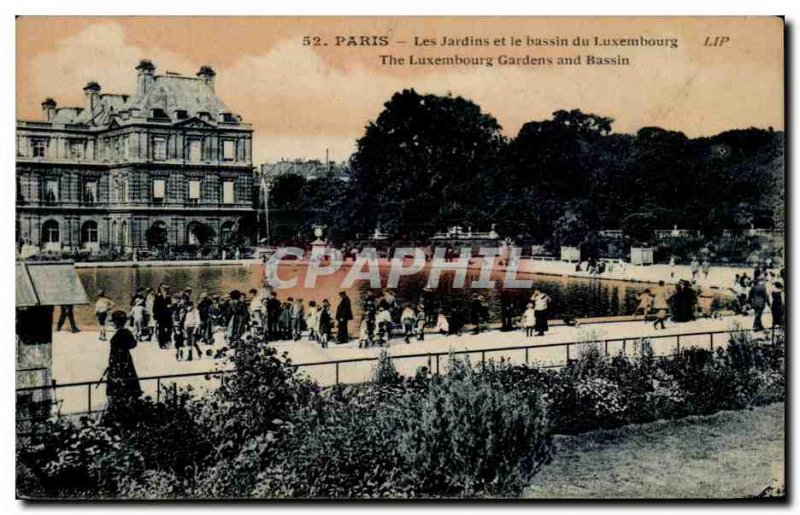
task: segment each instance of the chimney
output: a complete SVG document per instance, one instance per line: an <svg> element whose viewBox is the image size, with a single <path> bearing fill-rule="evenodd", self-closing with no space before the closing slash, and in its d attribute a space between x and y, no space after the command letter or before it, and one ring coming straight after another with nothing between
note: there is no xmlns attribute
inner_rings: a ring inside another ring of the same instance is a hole
<svg viewBox="0 0 800 515"><path fill-rule="evenodd" d="M57 105L56 101L49 97L43 101L41 105L46 119L49 123L53 119Z"/></svg>
<svg viewBox="0 0 800 515"><path fill-rule="evenodd" d="M210 88L212 92L215 90L215 79L216 73L211 67L207 65L203 65L200 69L196 75L203 80L206 85Z"/></svg>
<svg viewBox="0 0 800 515"><path fill-rule="evenodd" d="M154 81L155 66L149 59L142 59L135 68L137 71L137 97L140 98L144 96L151 88Z"/></svg>
<svg viewBox="0 0 800 515"><path fill-rule="evenodd" d="M88 110L91 122L95 114L95 110L99 104L99 92L101 91L101 87L97 82L91 81L83 88L86 96L86 107Z"/></svg>

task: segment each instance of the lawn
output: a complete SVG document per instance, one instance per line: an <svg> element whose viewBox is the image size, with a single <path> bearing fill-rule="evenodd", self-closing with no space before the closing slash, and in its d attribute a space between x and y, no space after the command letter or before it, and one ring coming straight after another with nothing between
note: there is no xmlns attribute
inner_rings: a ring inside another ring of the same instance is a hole
<svg viewBox="0 0 800 515"><path fill-rule="evenodd" d="M527 498L740 498L755 495L772 483L773 475L780 475L784 461L784 403L749 410L721 412L714 415L628 426L614 430L601 430L573 436L556 436L554 460L535 476L533 483L523 494Z"/></svg>

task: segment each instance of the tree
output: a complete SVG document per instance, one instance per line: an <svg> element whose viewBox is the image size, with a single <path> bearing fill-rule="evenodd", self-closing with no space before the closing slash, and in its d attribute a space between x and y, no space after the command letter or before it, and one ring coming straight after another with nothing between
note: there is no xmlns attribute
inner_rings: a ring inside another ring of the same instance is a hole
<svg viewBox="0 0 800 515"><path fill-rule="evenodd" d="M451 224L469 224L475 226L486 221L486 213L479 199L480 192L493 165L498 152L504 143L501 128L494 117L481 111L479 106L461 97L421 95L412 89L394 94L375 121L369 123L364 136L358 140L356 152L351 159L354 181L354 200L358 232L370 232L379 222L382 229L401 239L425 238Z"/></svg>
<svg viewBox="0 0 800 515"><path fill-rule="evenodd" d="M656 217L650 212L637 212L626 216L623 220L622 228L624 233L632 239L635 245L648 245L653 241L654 233L656 226Z"/></svg>

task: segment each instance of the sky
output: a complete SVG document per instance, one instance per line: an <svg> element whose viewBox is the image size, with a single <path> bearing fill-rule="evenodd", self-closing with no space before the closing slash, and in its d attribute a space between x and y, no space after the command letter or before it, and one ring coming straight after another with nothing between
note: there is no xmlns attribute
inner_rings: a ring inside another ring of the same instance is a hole
<svg viewBox="0 0 800 515"><path fill-rule="evenodd" d="M753 127L784 129L783 21L773 17L682 18L674 17L631 18L527 17L304 17L21 17L17 19L17 118L42 119L41 101L53 96L61 106L84 104L82 87L90 80L98 81L105 93L135 93L136 65L141 58L152 59L159 73L171 71L193 76L202 65L210 65L217 71L216 90L222 100L254 127L254 164L294 158L324 158L327 149L332 160L347 160L369 121L375 120L393 92L412 87L421 93L460 95L473 101L498 119L506 136L513 137L526 121L548 119L555 110L576 108L615 119L614 132L630 133L648 125L681 131L691 137L715 134L728 129ZM637 38L641 36L657 38L678 37L678 48L538 48L534 47L444 48L413 47L414 37L439 40L443 37L564 37ZM625 56L631 58L631 66L518 66L460 67L382 66L378 55L390 53L397 56L501 55L566 56ZM392 44L388 47L346 47L333 44L336 36L387 36ZM319 36L328 46L303 46L303 36ZM723 46L703 46L706 37L729 37Z"/></svg>

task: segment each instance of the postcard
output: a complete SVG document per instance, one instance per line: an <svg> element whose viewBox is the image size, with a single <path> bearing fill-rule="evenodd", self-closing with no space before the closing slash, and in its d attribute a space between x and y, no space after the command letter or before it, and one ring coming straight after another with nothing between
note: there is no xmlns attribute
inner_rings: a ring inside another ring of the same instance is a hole
<svg viewBox="0 0 800 515"><path fill-rule="evenodd" d="M784 20L778 17L21 17L16 20L16 489L18 500L225 500L500 499L546 500L785 499L786 251Z"/></svg>

